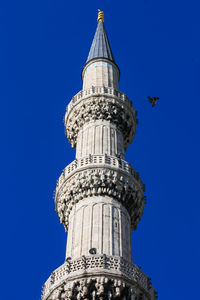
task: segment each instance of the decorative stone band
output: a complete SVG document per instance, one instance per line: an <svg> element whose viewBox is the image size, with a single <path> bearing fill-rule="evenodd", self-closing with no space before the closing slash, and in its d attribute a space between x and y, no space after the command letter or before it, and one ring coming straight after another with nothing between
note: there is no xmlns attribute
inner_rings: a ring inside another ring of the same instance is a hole
<svg viewBox="0 0 200 300"><path fill-rule="evenodd" d="M77 138L78 133L85 123L96 120L106 120L111 122L117 125L118 129L122 132L124 139L124 146L126 150L132 141L134 137L136 130L137 119L136 118L136 113L132 105L131 106L129 101L124 101L114 95L110 94L102 94L94 93L81 98L73 104L70 103L64 119L66 135L73 148L76 148Z"/></svg>
<svg viewBox="0 0 200 300"><path fill-rule="evenodd" d="M145 299L154 299L154 290L153 290L150 278L143 273L140 268L135 265L128 263L124 258L102 255L92 255L90 256L82 256L81 258L74 260L67 259L65 263L54 271L46 282L43 287L42 296L42 300L77 299L99 299L98 296L102 296L102 299L119 299L121 295L121 299L139 299L140 294ZM137 298L131 298L131 296L139 297ZM91 297L93 294L94 298Z"/></svg>
<svg viewBox="0 0 200 300"><path fill-rule="evenodd" d="M130 215L132 230L136 229L138 223L142 216L145 200L142 183L141 180L137 180L129 171L105 162L107 160L99 160L98 163L90 162L88 158L88 164L79 168L77 168L72 172L70 177L63 173L62 175L62 179L59 179L57 189L56 187L55 200L56 210L60 219L60 222L64 225L66 232L68 229L69 219L69 215L72 209L73 205L85 198L93 196L108 196L122 203L127 209Z"/></svg>

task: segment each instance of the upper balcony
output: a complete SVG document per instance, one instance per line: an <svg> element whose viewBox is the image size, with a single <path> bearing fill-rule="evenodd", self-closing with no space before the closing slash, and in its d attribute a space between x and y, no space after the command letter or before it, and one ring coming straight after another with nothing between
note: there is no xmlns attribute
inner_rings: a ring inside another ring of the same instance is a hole
<svg viewBox="0 0 200 300"><path fill-rule="evenodd" d="M66 135L73 148L76 148L77 138L79 132L83 125L91 121L100 120L106 120L116 125L121 132L123 136L124 141L124 145L125 151L132 141L136 132L137 119L136 116L137 114L131 102L126 95L112 88L104 87L93 87L89 89L81 91L76 95L72 99L70 103L68 104L64 120L65 125Z"/></svg>
<svg viewBox="0 0 200 300"><path fill-rule="evenodd" d="M110 95L119 99L128 105L135 113L136 115L136 112L132 104L132 101L123 93L113 88L109 87L96 86L88 89L79 91L76 95L72 97L72 99L66 108L66 112L69 113L73 106L78 102L82 100L82 98L86 98L91 96L92 95L101 95L105 94Z"/></svg>

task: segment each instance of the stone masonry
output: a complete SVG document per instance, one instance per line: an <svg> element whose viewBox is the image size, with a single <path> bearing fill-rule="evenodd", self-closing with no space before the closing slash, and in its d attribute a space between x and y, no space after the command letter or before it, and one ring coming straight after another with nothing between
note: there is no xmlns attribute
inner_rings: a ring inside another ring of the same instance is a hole
<svg viewBox="0 0 200 300"><path fill-rule="evenodd" d="M65 229L68 233L65 263L54 271L44 285L42 293L42 300L96 299L155 300L155 295L150 278L143 273L140 268L132 264L131 231L136 229L142 216L145 203L144 186L138 174L125 159L125 151L133 140L136 130L137 121L135 109L127 96L118 90L119 69L114 60L103 22L104 18L103 12L99 11L97 28L87 61L82 71L83 89L73 97L67 107L64 120L67 138L76 151L76 159L64 169L57 182L55 194L55 201L56 211Z"/></svg>

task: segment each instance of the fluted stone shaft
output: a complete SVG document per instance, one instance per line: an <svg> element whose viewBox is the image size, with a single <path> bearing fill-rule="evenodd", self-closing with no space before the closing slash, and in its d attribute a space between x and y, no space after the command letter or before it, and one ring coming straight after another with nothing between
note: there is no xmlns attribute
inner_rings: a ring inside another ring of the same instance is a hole
<svg viewBox="0 0 200 300"><path fill-rule="evenodd" d="M124 145L123 136L121 132L117 127L117 126L109 121L103 120L99 120L95 121L92 121L83 125L79 132L77 137L76 154L76 158L78 159L91 154L101 155L106 154L119 157L124 158Z"/></svg>
<svg viewBox="0 0 200 300"><path fill-rule="evenodd" d="M132 261L131 252L131 232L130 228L131 226L130 217L126 209L120 203L109 197L95 196L84 199L74 206L70 214L66 257L73 257L73 259L80 257L83 255L88 255L91 248L95 248L97 250L96 254L104 254L112 256L118 256L125 257L130 262Z"/></svg>

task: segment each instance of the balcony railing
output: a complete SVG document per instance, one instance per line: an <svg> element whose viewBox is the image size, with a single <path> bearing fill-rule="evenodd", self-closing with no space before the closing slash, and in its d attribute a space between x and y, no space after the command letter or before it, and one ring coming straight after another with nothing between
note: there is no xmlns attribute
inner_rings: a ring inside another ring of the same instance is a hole
<svg viewBox="0 0 200 300"><path fill-rule="evenodd" d="M121 257L116 257L104 255L91 255L89 256L83 256L80 258L73 260L70 259L61 266L54 271L46 282L43 287L42 295L42 299L45 299L51 291L70 275L76 275L75 271L76 272L87 271L88 273L93 270L97 270L101 269L108 270L115 272L121 272L131 280L148 292L151 287L151 282L149 277L145 275L139 267L127 261Z"/></svg>
<svg viewBox="0 0 200 300"><path fill-rule="evenodd" d="M57 181L56 188L57 190L61 186L65 179L67 179L75 170L85 168L83 167L94 165L97 167L97 165L102 166L109 166L115 168L117 168L124 171L130 175L132 175L136 181L138 181L141 187L144 191L144 186L139 176L139 173L135 171L129 163L122 159L115 156L111 156L106 154L102 155L90 155L85 157L78 160L75 160L66 167Z"/></svg>
<svg viewBox="0 0 200 300"><path fill-rule="evenodd" d="M125 103L133 109L133 106L131 100L123 93L113 88L109 87L91 87L91 88L86 90L82 90L75 95L67 106L66 108L66 112L69 112L76 102L88 96L96 94L96 95L101 94L105 94L114 96L125 102Z"/></svg>

